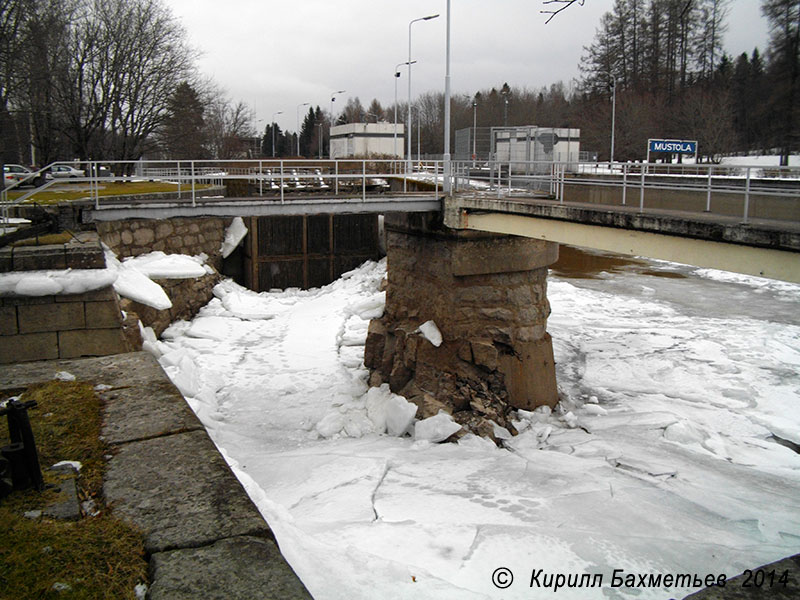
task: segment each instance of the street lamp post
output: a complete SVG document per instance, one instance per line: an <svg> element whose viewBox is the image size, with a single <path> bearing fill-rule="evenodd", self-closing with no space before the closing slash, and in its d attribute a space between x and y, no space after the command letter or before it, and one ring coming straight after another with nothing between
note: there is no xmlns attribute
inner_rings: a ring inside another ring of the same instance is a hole
<svg viewBox="0 0 800 600"><path fill-rule="evenodd" d="M400 73L399 68L404 65L409 65L417 62L412 60L411 63L407 62L400 63L396 65L394 77L395 77L395 90L394 113L394 154L397 158L397 105L398 101L397 96L397 82L401 74Z"/></svg>
<svg viewBox="0 0 800 600"><path fill-rule="evenodd" d="M336 95L340 94L345 93L345 90L338 90L340 91L332 92L331 97L330 123L331 128L333 125L334 118L333 109L333 104L335 100Z"/></svg>
<svg viewBox="0 0 800 600"><path fill-rule="evenodd" d="M408 153L407 162L409 172L411 169L411 154L412 150L411 131L411 66L412 62L411 53L411 27L415 22L431 20L436 18L440 15L437 14L415 19L409 22L409 44L408 67L408 108L407 123Z"/></svg>
<svg viewBox="0 0 800 600"><path fill-rule="evenodd" d="M334 158L331 154L330 147L332 141L330 138L330 132L333 126L334 120L333 108L333 104L335 100L336 95L340 94L345 93L345 90L339 90L331 93L331 108L330 112L329 135L329 158Z"/></svg>
<svg viewBox="0 0 800 600"><path fill-rule="evenodd" d="M282 110L272 114L272 122L271 126L272 130L272 155L273 159L276 155L275 146L276 143L275 138L275 126L276 128L275 117L278 115L283 114Z"/></svg>
<svg viewBox="0 0 800 600"><path fill-rule="evenodd" d="M610 168L613 169L614 156L615 142L615 119L616 97L616 89L617 85L615 76L609 73L612 79L613 90L612 97L612 114L611 137L610 160Z"/></svg>
<svg viewBox="0 0 800 600"><path fill-rule="evenodd" d="M472 103L473 109L473 130L472 135L473 147L472 151L473 167L475 167L476 155L476 147L477 125L477 98L474 98Z"/></svg>
<svg viewBox="0 0 800 600"><path fill-rule="evenodd" d="M444 140L444 152L443 156L444 178L444 191L448 196L451 192L451 168L450 143L450 43L450 29L451 19L450 0L447 0L446 17L446 64L445 89Z"/></svg>
<svg viewBox="0 0 800 600"><path fill-rule="evenodd" d="M298 158L300 155L300 130L299 111L301 107L310 105L310 103L302 103L297 106L297 152Z"/></svg>

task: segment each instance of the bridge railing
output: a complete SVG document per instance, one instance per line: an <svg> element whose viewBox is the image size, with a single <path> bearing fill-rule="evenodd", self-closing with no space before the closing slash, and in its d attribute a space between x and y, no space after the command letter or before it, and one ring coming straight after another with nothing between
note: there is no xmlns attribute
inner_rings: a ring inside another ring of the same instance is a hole
<svg viewBox="0 0 800 600"><path fill-rule="evenodd" d="M752 200L770 199L785 220L800 221L800 167L787 167L756 165L743 165L635 163L565 163L516 161L491 162L458 161L453 164L453 189L457 192L490 193L502 196L528 196L532 194L560 201L584 201L623 206L638 205L640 212L647 208L670 208L700 212L718 212L741 217L746 224L752 217Z"/></svg>
<svg viewBox="0 0 800 600"><path fill-rule="evenodd" d="M79 168L81 172L63 180L71 191L86 194L81 198L91 200L97 209L119 202L113 199L125 195L127 203L152 202L156 193L164 199L190 201L194 206L201 199L207 202L226 198L260 197L285 202L311 194L359 196L364 200L368 195L384 193L390 189L395 193L438 196L442 188L441 175L443 171L441 161L416 162L410 167L408 161L348 158L327 160L301 159L280 159L92 161L76 163L54 163L39 171L44 176L56 164L69 164ZM18 182L3 192L0 202L5 210L30 198L40 199L46 188L61 180L50 177L47 184L22 194L11 188L18 187ZM144 182L161 184L157 186L131 186L127 195L125 184L140 184ZM115 195L106 195L113 186ZM225 187L224 196L219 193Z"/></svg>
<svg viewBox="0 0 800 600"><path fill-rule="evenodd" d="M435 160L416 161L348 158L344 159L281 159L92 161L77 163L52 163L29 178L30 182L48 177L45 185L21 194L15 188L27 182L16 182L3 191L0 206L4 215L9 208L30 198L38 202L46 192L54 195L55 165L68 164L83 171L68 178L69 189L92 201L97 209L120 202L105 194L115 187L114 193L120 195L130 188L126 203L153 202L154 194L144 195L152 186L132 185L143 182L159 183L154 189L180 202L213 202L233 198L258 197L283 203L312 196L366 197L391 191L393 196L411 193L439 197L444 188L444 162ZM767 197L784 202L783 212L792 220L800 220L800 168L757 165L734 165L572 162L566 163L519 161L469 161L452 161L451 189L455 192L488 193L506 196L543 196L562 202L588 196L604 196L608 204L638 205L639 209L668 207L664 201L671 196L692 195L692 209L703 212L720 211L740 215L746 223L751 217L751 201Z"/></svg>

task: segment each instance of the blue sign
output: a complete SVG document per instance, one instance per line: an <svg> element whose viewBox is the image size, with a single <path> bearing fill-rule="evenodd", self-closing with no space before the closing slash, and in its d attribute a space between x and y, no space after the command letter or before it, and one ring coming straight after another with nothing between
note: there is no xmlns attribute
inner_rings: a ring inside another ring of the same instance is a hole
<svg viewBox="0 0 800 600"><path fill-rule="evenodd" d="M695 141L667 140L651 139L648 141L649 145L648 152L661 152L687 154L696 154L697 150L697 142Z"/></svg>

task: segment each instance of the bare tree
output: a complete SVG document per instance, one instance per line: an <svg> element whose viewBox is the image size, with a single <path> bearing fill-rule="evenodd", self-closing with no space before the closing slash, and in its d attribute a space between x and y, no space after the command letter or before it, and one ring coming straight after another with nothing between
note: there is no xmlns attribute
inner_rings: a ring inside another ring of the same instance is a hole
<svg viewBox="0 0 800 600"><path fill-rule="evenodd" d="M225 160L246 157L248 148L247 140L254 137L250 115L250 110L244 102L240 101L233 105L220 90L216 90L207 105L206 134L208 155L213 158Z"/></svg>

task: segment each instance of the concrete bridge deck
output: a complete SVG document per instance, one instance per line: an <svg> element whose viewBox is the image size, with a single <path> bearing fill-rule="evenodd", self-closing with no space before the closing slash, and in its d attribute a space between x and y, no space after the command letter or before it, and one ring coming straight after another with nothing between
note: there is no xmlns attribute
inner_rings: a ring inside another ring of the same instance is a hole
<svg viewBox="0 0 800 600"><path fill-rule="evenodd" d="M741 218L710 213L698 213L679 210L649 209L644 213L634 206L607 206L585 203L565 203L541 197L496 198L489 195L460 194L446 200L445 224L451 228L487 231L528 237L630 255L642 256L778 279L800 283L800 220L753 219L744 224Z"/></svg>

